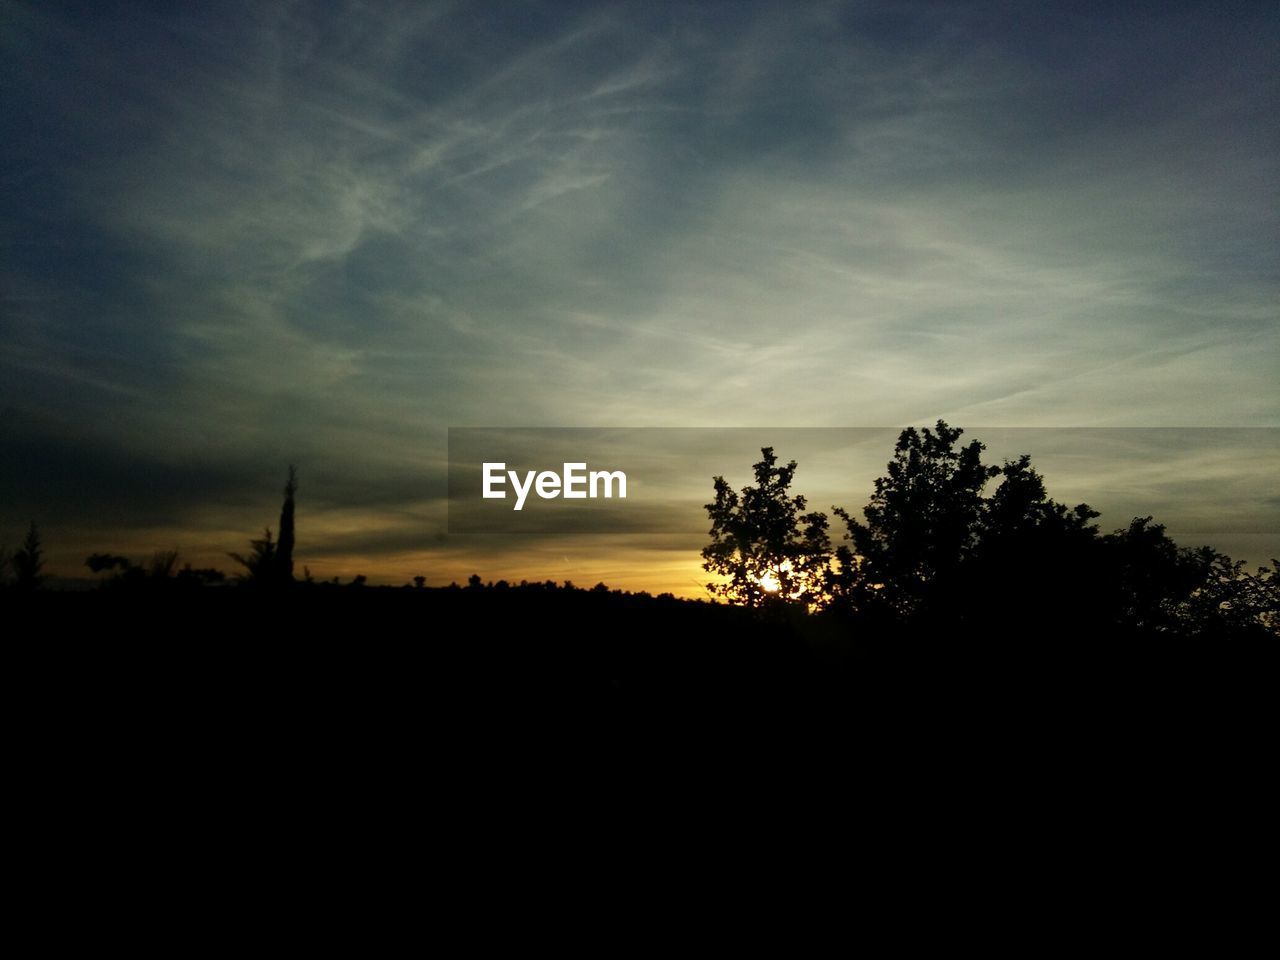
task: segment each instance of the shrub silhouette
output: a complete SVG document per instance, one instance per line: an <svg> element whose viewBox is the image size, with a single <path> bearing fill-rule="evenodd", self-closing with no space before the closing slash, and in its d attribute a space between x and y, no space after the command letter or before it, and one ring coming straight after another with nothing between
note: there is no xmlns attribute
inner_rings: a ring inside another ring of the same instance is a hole
<svg viewBox="0 0 1280 960"><path fill-rule="evenodd" d="M32 520L21 548L13 553L10 559L10 563L14 571L15 579L14 584L18 589L31 590L38 588L47 577L42 573L44 565L42 544L36 524Z"/></svg>
<svg viewBox="0 0 1280 960"><path fill-rule="evenodd" d="M244 567L247 572L240 577L243 582L259 586L282 587L293 583L293 552L295 540L294 522L295 512L294 498L297 488L297 472L295 466L290 465L280 517L279 540L274 539L271 528L264 528L264 537L249 541L252 549L248 555L232 552L227 555Z"/></svg>
<svg viewBox="0 0 1280 960"><path fill-rule="evenodd" d="M271 582L276 568L276 545L270 528L265 528L263 538L251 540L252 553L245 555L235 552L229 552L228 556L243 566L247 572L240 577L245 582L260 584Z"/></svg>
<svg viewBox="0 0 1280 960"><path fill-rule="evenodd" d="M124 556L105 553L95 553L86 558L85 565L95 574L114 570L125 571L130 567L130 560Z"/></svg>

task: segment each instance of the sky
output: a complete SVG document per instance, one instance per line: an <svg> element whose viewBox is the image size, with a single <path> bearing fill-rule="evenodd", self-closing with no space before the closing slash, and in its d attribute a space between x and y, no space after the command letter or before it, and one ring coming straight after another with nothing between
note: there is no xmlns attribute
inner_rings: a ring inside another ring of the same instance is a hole
<svg viewBox="0 0 1280 960"><path fill-rule="evenodd" d="M469 573L697 593L702 528L685 537L469 538L446 533L447 430L452 427L899 427L936 421L972 427L1280 427L1279 7L1272 3L1065 4L864 2L542 3L0 3L0 543L12 548L35 519L55 574L81 576L87 553L177 550L194 565L235 569L225 555L276 523L288 463L299 465L297 562L323 577L364 573L374 582L464 580ZM1257 458L1240 458L1194 480L1260 492ZM747 482L752 457L724 468ZM1107 488L1103 459L1088 489Z"/></svg>

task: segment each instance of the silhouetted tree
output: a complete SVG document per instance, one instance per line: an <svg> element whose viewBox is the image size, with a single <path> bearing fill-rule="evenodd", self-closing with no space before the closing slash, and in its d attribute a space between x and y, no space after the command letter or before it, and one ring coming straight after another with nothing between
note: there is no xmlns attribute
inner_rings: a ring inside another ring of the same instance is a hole
<svg viewBox="0 0 1280 960"><path fill-rule="evenodd" d="M290 465L287 482L284 489L284 497L279 524L279 535L276 549L275 562L278 579L283 583L291 583L293 579L293 553L295 541L294 522L295 505L294 498L297 488L297 472L295 466Z"/></svg>
<svg viewBox="0 0 1280 960"><path fill-rule="evenodd" d="M959 615L972 626L1006 634L1008 640L1032 630L1043 634L1048 627L1059 633L1079 629L1082 623L1099 621L1098 605L1106 590L1098 575L1099 550L1098 531L1092 522L1099 514L1085 503L1069 508L1048 497L1042 477L1030 466L1030 457L1026 455L1005 463L999 472L1000 481L990 496L981 501L974 542L949 585L951 594L943 599L950 604L952 615Z"/></svg>
<svg viewBox="0 0 1280 960"><path fill-rule="evenodd" d="M43 553L41 541L36 524L32 520L21 548L14 552L10 560L15 576L15 586L21 589L36 589L46 578L43 574Z"/></svg>
<svg viewBox="0 0 1280 960"><path fill-rule="evenodd" d="M937 431L907 429L900 434L887 475L878 479L862 523L835 507L848 526L851 546L839 545L828 581L829 605L862 616L868 624L885 617L894 625L912 624L921 638L941 639L963 625L968 636L1003 642L1048 639L1243 637L1276 633L1279 602L1275 570L1264 567L1251 576L1241 564L1210 548L1180 548L1150 516L1134 518L1128 527L1102 537L1093 522L1099 514L1084 503L1069 508L1048 498L1044 482L1026 454L997 468L981 463L982 443L956 446L962 432L938 420ZM1000 483L984 498L984 484L999 475Z"/></svg>
<svg viewBox="0 0 1280 960"><path fill-rule="evenodd" d="M275 540L269 527L265 529L264 538L251 541L252 552L247 556L237 553L228 553L230 557L245 567L247 572L241 579L259 586L278 587L287 586L293 582L294 514L294 497L297 488L296 468L291 465L287 482L284 489L284 500L281 511L279 540Z"/></svg>
<svg viewBox="0 0 1280 960"><path fill-rule="evenodd" d="M1024 455L997 468L982 463L983 444L975 439L961 448L958 443L963 431L938 420L935 431L907 429L900 434L885 476L876 479L875 491L860 523L838 506L834 511L847 522L852 547L839 545L830 577L831 607L901 623L912 620L937 629L966 623L986 633L1014 635L1052 623L1084 618L1097 598L1098 531L1090 522L1099 515L1085 503L1069 508L1048 498L1043 480ZM982 495L988 481L1001 478L991 495Z"/></svg>
<svg viewBox="0 0 1280 960"><path fill-rule="evenodd" d="M247 573L240 578L244 581L260 585L271 581L275 568L276 546L271 529L266 527L263 538L251 541L252 552L247 556L232 551L227 555L246 568Z"/></svg>
<svg viewBox="0 0 1280 960"><path fill-rule="evenodd" d="M1103 551L1099 568L1111 593L1111 617L1116 624L1135 634L1150 636L1217 632L1230 628L1221 604L1237 591L1233 583L1242 574L1242 565L1206 546L1195 549L1180 548L1166 533L1165 527L1149 516L1134 518L1128 527L1102 538Z"/></svg>
<svg viewBox="0 0 1280 960"><path fill-rule="evenodd" d="M1090 538L1097 532L1089 523L1100 515L1086 504L1079 504L1069 509L1047 497L1043 478L1030 465L1030 456L1025 454L1015 461L1007 461L997 473L1002 479L992 494L981 506L979 537L985 543L996 541L1016 541L1048 533L1056 535L1078 533Z"/></svg>
<svg viewBox="0 0 1280 960"><path fill-rule="evenodd" d="M1255 573L1246 572L1244 561L1236 561L1206 546L1195 551L1204 567L1204 577L1187 595L1170 606L1174 627L1180 636L1202 640L1217 640L1280 635L1280 579L1277 574L1280 563L1273 559L1271 567L1260 566Z"/></svg>
<svg viewBox="0 0 1280 960"><path fill-rule="evenodd" d="M863 511L865 524L840 507L833 511L846 522L854 549L838 551L835 581L842 590L858 592L855 605L884 605L898 617L917 613L940 578L948 578L975 544L983 511L981 492L987 481L1001 470L981 464L983 445L977 439L958 449L956 443L963 431L938 420L936 430L908 428L901 432L885 476L876 479L873 497Z"/></svg>
<svg viewBox="0 0 1280 960"><path fill-rule="evenodd" d="M1229 620L1258 625L1271 636L1280 636L1280 559L1272 558L1270 567L1260 565L1255 574L1243 574L1234 577L1230 595L1221 598Z"/></svg>
<svg viewBox="0 0 1280 960"><path fill-rule="evenodd" d="M720 476L714 477L715 501L705 505L711 520L711 543L702 550L703 569L729 578L727 583L707 583L708 592L737 604L754 607L775 603L815 604L820 600L824 586L823 576L831 555L826 514L806 511L805 497L788 495L797 465L794 460L779 467L772 447L761 448L762 459L753 466L756 484L747 486L738 493Z"/></svg>

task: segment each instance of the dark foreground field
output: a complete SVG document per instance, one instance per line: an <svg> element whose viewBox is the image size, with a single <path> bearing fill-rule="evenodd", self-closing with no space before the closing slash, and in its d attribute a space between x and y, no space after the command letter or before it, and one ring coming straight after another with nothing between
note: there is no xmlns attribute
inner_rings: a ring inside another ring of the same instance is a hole
<svg viewBox="0 0 1280 960"><path fill-rule="evenodd" d="M858 633L838 620L759 618L744 609L588 591L301 589L274 596L228 588L176 591L9 594L4 647L9 784L22 812L13 820L48 852L38 870L63 883L66 862L101 890L142 855L161 878L212 864L267 903L281 894L271 863L328 884L338 863L378 863L378 877L402 898L419 889L384 864L430 877L458 895L496 883L496 864L534 884L574 846L602 876L631 862L693 856L713 837L729 863L754 863L762 836L818 854L839 840L847 851L887 846L894 870L911 876L917 854L944 859L961 843L966 864L986 862L994 836L1021 862L1040 870L1046 848L1064 860L1130 851L1150 869L1184 863L1191 847L1179 835L1213 797L1213 837L1238 829L1233 811L1258 802L1269 765L1273 671L1256 644L1215 649L1121 637L1024 631L1019 641Z"/></svg>
<svg viewBox="0 0 1280 960"><path fill-rule="evenodd" d="M112 725L133 716L144 735L166 737L187 726L227 735L331 729L333 736L373 738L366 746L483 743L500 750L549 737L558 744L591 746L674 737L678 747L705 736L726 746L833 737L868 744L974 735L1012 740L1081 735L1148 724L1194 728L1198 713L1212 709L1215 726L1259 707L1252 694L1273 644L1181 641L1063 624L1053 617L980 633L873 628L834 618L754 614L744 609L649 596L575 590L301 589L277 595L227 588L152 592L101 591L7 595L11 631L5 647L11 692L27 704L31 724Z"/></svg>

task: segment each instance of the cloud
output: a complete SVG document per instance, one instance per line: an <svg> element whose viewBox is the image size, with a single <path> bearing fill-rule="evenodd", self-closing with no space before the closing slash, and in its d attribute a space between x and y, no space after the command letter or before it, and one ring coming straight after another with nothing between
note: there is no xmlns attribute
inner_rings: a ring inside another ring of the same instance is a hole
<svg viewBox="0 0 1280 960"><path fill-rule="evenodd" d="M436 474L448 425L895 425L933 420L1031 425L1277 425L1277 275L1276 140L1264 83L1275 67L1273 8L1026 12L998 5L866 4L528 7L352 3L343 5L85 14L18 4L0 42L15 81L2 109L0 363L6 407L76 425L85 460L124 450L145 462L246 465L304 460L349 491L382 474L416 511L429 500L402 478Z"/></svg>

